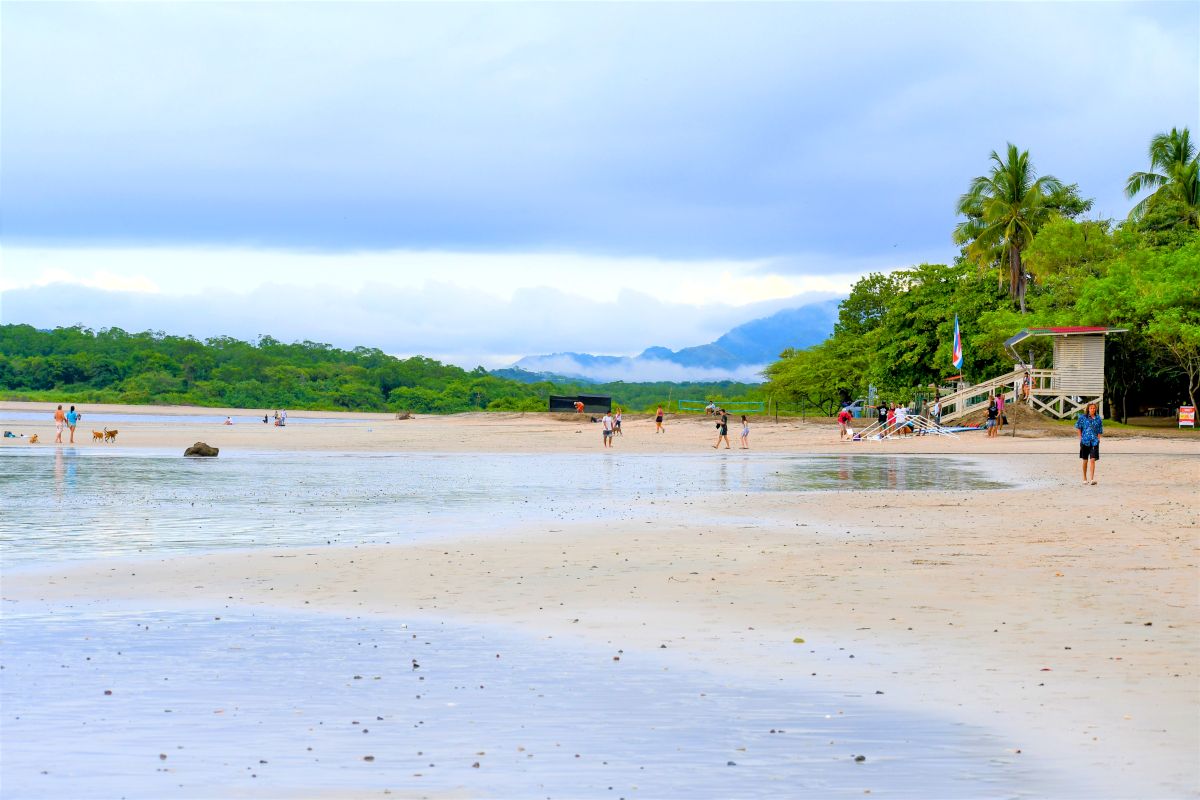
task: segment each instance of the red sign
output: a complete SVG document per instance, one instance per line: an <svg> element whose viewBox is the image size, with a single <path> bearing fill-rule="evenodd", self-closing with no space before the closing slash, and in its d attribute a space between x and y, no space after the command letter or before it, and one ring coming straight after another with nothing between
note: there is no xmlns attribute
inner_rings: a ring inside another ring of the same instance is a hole
<svg viewBox="0 0 1200 800"><path fill-rule="evenodd" d="M1179 408L1178 417L1178 423L1179 427L1195 427L1195 412L1196 410L1194 406L1184 406Z"/></svg>

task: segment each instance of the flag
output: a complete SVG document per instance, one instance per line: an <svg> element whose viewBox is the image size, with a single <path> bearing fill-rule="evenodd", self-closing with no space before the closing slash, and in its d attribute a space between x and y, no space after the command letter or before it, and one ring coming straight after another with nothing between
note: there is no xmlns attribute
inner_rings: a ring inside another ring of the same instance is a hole
<svg viewBox="0 0 1200 800"><path fill-rule="evenodd" d="M952 351L952 363L955 368L961 371L963 363L963 349L961 339L958 316L956 314L955 318Z"/></svg>

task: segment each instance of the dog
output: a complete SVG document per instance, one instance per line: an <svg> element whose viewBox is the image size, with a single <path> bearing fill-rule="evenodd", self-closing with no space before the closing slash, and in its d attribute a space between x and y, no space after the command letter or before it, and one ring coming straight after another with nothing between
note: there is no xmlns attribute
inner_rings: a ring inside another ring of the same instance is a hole
<svg viewBox="0 0 1200 800"><path fill-rule="evenodd" d="M30 439L30 444L35 444L39 442L38 434L33 434Z"/></svg>
<svg viewBox="0 0 1200 800"><path fill-rule="evenodd" d="M100 431L92 430L93 442L94 443L103 439L104 437L104 432Z"/></svg>
<svg viewBox="0 0 1200 800"><path fill-rule="evenodd" d="M110 442L115 443L117 436L118 432L119 431L115 429L110 431L106 427L103 432L104 440L106 442Z"/></svg>

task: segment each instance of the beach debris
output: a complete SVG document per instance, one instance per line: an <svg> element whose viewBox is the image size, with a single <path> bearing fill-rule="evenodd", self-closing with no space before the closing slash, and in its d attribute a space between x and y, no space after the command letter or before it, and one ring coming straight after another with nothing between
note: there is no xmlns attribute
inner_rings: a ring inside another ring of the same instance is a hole
<svg viewBox="0 0 1200 800"><path fill-rule="evenodd" d="M213 447L204 442L198 441L184 451L184 457L214 457L218 456L219 448Z"/></svg>
<svg viewBox="0 0 1200 800"><path fill-rule="evenodd" d="M796 637L791 641L795 644L803 644L805 643L805 639L801 637Z"/></svg>
<svg viewBox="0 0 1200 800"><path fill-rule="evenodd" d="M853 760L857 763L861 763L866 761L865 755L855 755Z"/></svg>

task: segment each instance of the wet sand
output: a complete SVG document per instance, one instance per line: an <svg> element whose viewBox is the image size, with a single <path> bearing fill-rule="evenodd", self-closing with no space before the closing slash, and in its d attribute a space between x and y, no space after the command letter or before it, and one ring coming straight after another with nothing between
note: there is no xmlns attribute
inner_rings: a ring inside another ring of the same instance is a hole
<svg viewBox="0 0 1200 800"><path fill-rule="evenodd" d="M1046 759L1080 776L1080 796L1193 797L1200 793L1199 504L1200 442L1130 436L1105 440L1097 487L1080 485L1072 432L987 441L982 434L901 442L839 444L833 426L815 422L755 423L752 435L754 449L773 452L964 453L977 456L1029 486L986 492L851 492L736 495L714 491L710 501L668 501L654 521L575 522L492 532L464 531L453 540L393 546L243 551L54 568L4 577L5 605L35 600L86 605L100 598L164 607L219 608L227 603L398 617L415 613L646 652L666 647L694 664L763 682L883 692L890 706L945 713L1001 732L1007 756ZM352 426L264 428L133 424L115 447L184 446L199 438L224 448L492 452L600 452L598 426L541 415L466 415L447 418L362 420ZM738 449L713 453L708 420L668 420L668 434L655 435L652 420L628 418L618 450L696 454L696 458L744 459Z"/></svg>

